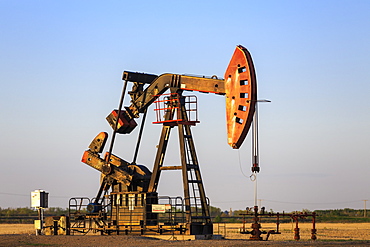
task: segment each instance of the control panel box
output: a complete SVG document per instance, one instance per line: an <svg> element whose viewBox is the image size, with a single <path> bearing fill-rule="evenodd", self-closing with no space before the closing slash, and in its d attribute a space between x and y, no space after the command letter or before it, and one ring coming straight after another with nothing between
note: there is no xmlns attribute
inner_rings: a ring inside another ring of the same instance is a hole
<svg viewBox="0 0 370 247"><path fill-rule="evenodd" d="M49 193L45 191L41 190L36 190L31 192L31 207L38 208L48 208L48 195Z"/></svg>

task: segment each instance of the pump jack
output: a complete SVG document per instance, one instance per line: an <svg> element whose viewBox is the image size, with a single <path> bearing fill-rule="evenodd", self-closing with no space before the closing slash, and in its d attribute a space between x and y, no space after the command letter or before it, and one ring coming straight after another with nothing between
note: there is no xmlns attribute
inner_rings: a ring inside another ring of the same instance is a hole
<svg viewBox="0 0 370 247"><path fill-rule="evenodd" d="M226 116L228 136L228 143L232 148L237 149L242 145L252 123L257 97L256 76L251 56L247 49L240 45L236 48L224 75L224 79L191 76L175 74L167 74L157 75L125 71L123 73L124 87L118 109L114 110L108 115L107 120L114 130L109 150L104 157L100 157L108 138L108 134L104 132L97 135L83 155L82 162L100 171L102 175L100 188L95 199L91 200L87 198L71 198L70 203L71 232L80 232L85 233L90 230L99 231L103 234L119 233L131 233L138 232L142 234L152 231L162 234L167 231L196 235L213 235L213 228L209 210L209 205L205 192L191 129L199 121L191 119L191 111L195 110L188 108L194 101L183 95L183 91L195 91L226 96ZM155 122L163 125L152 172L146 166L135 164L148 108L153 103L164 105L156 111L164 113L164 119L160 119ZM184 190L184 199L169 200L170 205L163 209L157 190L161 172L165 170L181 170ZM134 160L129 162L113 154L112 150L116 134L130 134L137 125L134 119L138 117L143 114ZM164 166L164 160L171 131L174 127L178 129L181 165L177 166ZM131 98L131 106L122 108L127 82L133 82L132 90L128 92ZM169 218L168 222L161 223L157 211L158 207L161 213L169 212ZM89 214L83 215L80 210L85 205ZM176 216L179 211L182 217ZM169 90L169 94L163 95Z"/></svg>

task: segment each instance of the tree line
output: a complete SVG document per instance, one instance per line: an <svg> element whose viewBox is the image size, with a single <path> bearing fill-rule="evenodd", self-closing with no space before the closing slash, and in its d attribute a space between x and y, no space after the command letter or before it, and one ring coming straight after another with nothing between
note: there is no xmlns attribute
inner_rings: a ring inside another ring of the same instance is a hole
<svg viewBox="0 0 370 247"><path fill-rule="evenodd" d="M370 209L368 213L363 209L355 209L346 208L342 209L332 209L311 211L307 209L303 209L300 211L289 212L292 213L297 213L301 212L309 214L315 212L317 216L315 221L319 222L356 223L365 222L370 222ZM25 207L21 208L0 208L0 223L33 223L34 220L38 218L38 211L32 208ZM235 210L223 211L219 208L210 206L210 214L214 223L241 223L244 221L250 222L251 216L243 218L243 214L251 214L251 211L243 210ZM54 207L44 209L44 216L53 216L68 215L68 208ZM261 222L275 222L276 217L266 215L260 217ZM287 222L291 222L290 218L285 217L280 219L280 223ZM299 220L303 222L306 221L311 221L311 217L306 219ZM274 213L274 211L270 209L270 211L265 213Z"/></svg>
<svg viewBox="0 0 370 247"><path fill-rule="evenodd" d="M33 208L25 207L21 208L0 208L0 223L20 223L25 224L34 222L34 220L38 218L38 211ZM68 208L64 209L60 207L52 207L44 210L44 216L55 216L68 215Z"/></svg>

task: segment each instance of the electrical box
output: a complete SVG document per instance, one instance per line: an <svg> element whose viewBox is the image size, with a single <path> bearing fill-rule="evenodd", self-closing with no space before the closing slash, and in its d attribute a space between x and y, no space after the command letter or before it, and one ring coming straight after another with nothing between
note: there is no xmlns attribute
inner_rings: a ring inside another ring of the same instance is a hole
<svg viewBox="0 0 370 247"><path fill-rule="evenodd" d="M41 190L36 190L31 192L31 207L40 208L48 208L48 195L49 193L45 191Z"/></svg>

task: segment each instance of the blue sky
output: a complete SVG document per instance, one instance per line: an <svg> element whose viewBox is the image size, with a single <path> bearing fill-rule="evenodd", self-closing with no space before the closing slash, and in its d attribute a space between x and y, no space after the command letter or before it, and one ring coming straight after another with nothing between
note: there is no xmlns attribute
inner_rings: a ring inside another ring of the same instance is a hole
<svg viewBox="0 0 370 247"><path fill-rule="evenodd" d="M370 154L370 113L370 69L370 1L131 1L0 1L0 86L0 154L1 162L0 183L0 208L30 206L30 192L38 188L50 191L50 206L67 207L69 198L73 196L95 197L99 185L99 173L79 161L83 152L98 132L111 130L105 119L112 109L117 108L122 86L121 75L126 70L158 74L167 73L217 75L222 77L236 45L241 44L248 48L254 60L257 74L259 99L270 99L272 103L260 105L260 161L261 171L258 177L258 197L266 208L276 211L289 210L336 208L362 208L364 199L370 199ZM222 96L197 94L199 103L199 117L201 122L193 131L207 195L213 205L224 209L242 209L253 204L253 183L249 180L251 161L250 136L239 151L227 147L225 119L225 102ZM151 169L160 132L161 126L149 124L154 118L154 112L151 108L138 161ZM182 195L180 173L163 174L159 187L159 194L173 196ZM131 135L118 137L114 152L128 161L132 160L138 129ZM177 143L175 136L165 160L170 164L179 163Z"/></svg>

